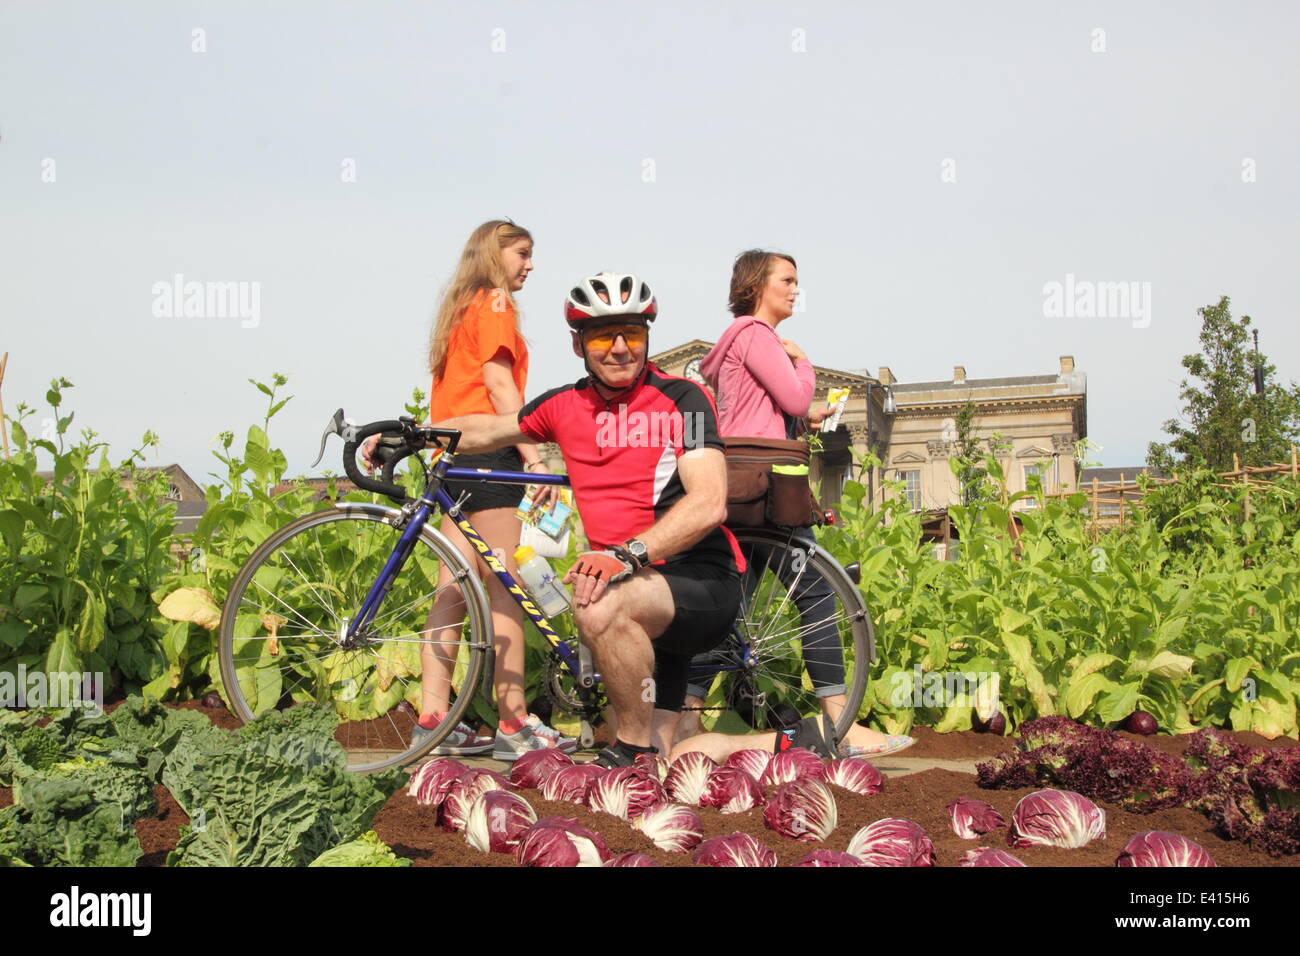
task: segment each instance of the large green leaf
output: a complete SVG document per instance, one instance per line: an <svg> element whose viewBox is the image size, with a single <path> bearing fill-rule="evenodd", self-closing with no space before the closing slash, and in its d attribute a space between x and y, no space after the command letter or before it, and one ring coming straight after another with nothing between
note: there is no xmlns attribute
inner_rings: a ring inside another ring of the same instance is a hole
<svg viewBox="0 0 1300 956"><path fill-rule="evenodd" d="M20 621L10 619L0 623L0 642L17 651L28 638L28 630Z"/></svg>
<svg viewBox="0 0 1300 956"><path fill-rule="evenodd" d="M19 586L14 593L14 605L17 610L23 610L50 594L49 586L42 584L25 584Z"/></svg>
<svg viewBox="0 0 1300 956"><path fill-rule="evenodd" d="M1065 694L1066 715L1076 720L1089 710L1098 694L1114 690L1118 686L1112 681L1099 672L1090 672L1073 678Z"/></svg>
<svg viewBox="0 0 1300 956"><path fill-rule="evenodd" d="M80 615L77 644L80 651L87 652L96 650L103 641L106 631L106 609L104 600L100 595L82 582L78 582L85 593L86 599Z"/></svg>
<svg viewBox="0 0 1300 956"><path fill-rule="evenodd" d="M1189 675L1196 662L1193 658L1174 654L1168 651L1160 651L1151 660L1147 669L1149 673L1171 679L1176 679Z"/></svg>
<svg viewBox="0 0 1300 956"><path fill-rule="evenodd" d="M1020 671L1036 707L1038 716L1048 716L1056 713L1054 703L1044 681L1042 674L1033 659L1029 640L1024 636L1005 631L1002 634L1002 640L1012 664Z"/></svg>
<svg viewBox="0 0 1300 956"><path fill-rule="evenodd" d="M11 509L0 510L0 533L12 551L17 551L22 547L23 543L25 521L21 514Z"/></svg>
<svg viewBox="0 0 1300 956"><path fill-rule="evenodd" d="M1084 676L1100 670L1120 660L1112 654L1101 652L1096 652L1088 655L1076 665L1071 674L1071 680L1079 680Z"/></svg>
<svg viewBox="0 0 1300 956"><path fill-rule="evenodd" d="M66 629L58 631L47 653L45 667L47 673L69 674L82 672L84 669L71 632Z"/></svg>
<svg viewBox="0 0 1300 956"><path fill-rule="evenodd" d="M1261 666L1252 658L1247 657L1243 658L1235 658L1229 661L1225 667L1223 675L1226 688L1234 694L1241 689L1243 679L1253 671L1262 670Z"/></svg>
<svg viewBox="0 0 1300 956"><path fill-rule="evenodd" d="M1105 693L1098 702L1098 712L1103 721L1116 722L1126 719L1137 707L1140 686L1139 682L1134 681L1120 685Z"/></svg>
<svg viewBox="0 0 1300 956"><path fill-rule="evenodd" d="M999 616L999 625L1003 631L1010 632L1017 631L1026 624L1032 623L1033 618L1011 607L1003 607Z"/></svg>

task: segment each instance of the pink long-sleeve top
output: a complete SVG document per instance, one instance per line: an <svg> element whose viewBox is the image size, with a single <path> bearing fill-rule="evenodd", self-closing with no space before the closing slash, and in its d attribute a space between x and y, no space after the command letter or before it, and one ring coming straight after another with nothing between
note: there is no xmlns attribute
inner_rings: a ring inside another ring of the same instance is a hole
<svg viewBox="0 0 1300 956"><path fill-rule="evenodd" d="M787 437L782 412L795 417L807 416L815 388L815 370L806 358L792 364L775 329L751 315L735 319L701 363L701 373L716 393L720 434L727 435L779 438Z"/></svg>

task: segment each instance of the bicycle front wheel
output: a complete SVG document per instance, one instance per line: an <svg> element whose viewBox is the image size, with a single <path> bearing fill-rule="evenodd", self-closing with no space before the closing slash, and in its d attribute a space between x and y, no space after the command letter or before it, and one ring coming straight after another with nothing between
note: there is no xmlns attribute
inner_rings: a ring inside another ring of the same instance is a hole
<svg viewBox="0 0 1300 956"><path fill-rule="evenodd" d="M349 770L369 772L407 762L434 747L454 728L471 703L493 642L489 602L478 578L459 551L434 529L426 526L368 624L349 638L348 630L397 545L402 531L391 523L399 512L376 505L351 504L302 517L276 532L253 553L232 584L221 619L219 657L224 690L234 713L246 722L268 712L311 702L333 705L340 719L335 738L346 752ZM439 593L439 571L445 567L459 584L467 615L467 624L431 631L427 617ZM421 704L440 690L448 696L450 712L432 736L414 737Z"/></svg>
<svg viewBox="0 0 1300 956"><path fill-rule="evenodd" d="M781 728L822 711L821 698L843 695L844 705L834 724L841 739L857 720L875 654L873 625L858 588L842 567L823 548L788 531L743 528L734 532L749 567L742 577L742 603L733 634L715 653L715 662L723 666L712 696L732 708L755 730Z"/></svg>

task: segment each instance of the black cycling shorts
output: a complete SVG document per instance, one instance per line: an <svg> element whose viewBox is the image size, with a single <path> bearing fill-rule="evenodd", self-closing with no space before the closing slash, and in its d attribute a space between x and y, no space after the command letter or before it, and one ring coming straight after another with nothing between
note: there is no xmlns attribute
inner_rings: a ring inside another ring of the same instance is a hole
<svg viewBox="0 0 1300 956"><path fill-rule="evenodd" d="M652 568L667 581L675 606L675 614L668 627L653 642L656 663L655 678L655 709L680 711L684 702L692 656L715 647L727 638L739 609L741 597L740 577L735 568L692 559L688 554Z"/></svg>
<svg viewBox="0 0 1300 956"><path fill-rule="evenodd" d="M524 485L457 480L444 482L444 487L453 500L458 500L462 493L469 492L469 496L461 510L467 514L498 508L517 508L524 495L525 489ZM516 447L510 446L490 453L457 455L453 464L455 468L479 468L497 471L524 471L522 459Z"/></svg>

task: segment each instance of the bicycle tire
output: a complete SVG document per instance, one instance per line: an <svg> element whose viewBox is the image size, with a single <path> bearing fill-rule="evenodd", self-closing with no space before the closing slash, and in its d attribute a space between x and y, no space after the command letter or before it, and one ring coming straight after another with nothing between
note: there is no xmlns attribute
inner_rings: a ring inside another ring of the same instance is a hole
<svg viewBox="0 0 1300 956"><path fill-rule="evenodd" d="M822 624L835 626L845 670L845 706L836 722L836 734L842 738L857 720L875 657L874 627L859 589L839 563L819 546L794 538L790 532L755 528L733 529L749 567L743 576L742 603L735 629L749 647L746 661L741 659L740 645L734 634L718 649L716 658L732 669L722 671L709 699L721 699L755 730L781 729L799 718L820 713L820 705L804 663L802 639ZM822 606L825 597L811 602L811 609L826 613L825 620L814 626L805 625L794 601L812 585L815 573L828 587L835 606L827 612Z"/></svg>
<svg viewBox="0 0 1300 956"><path fill-rule="evenodd" d="M246 723L266 712L310 702L332 704L341 719L335 737L345 751L349 769L364 773L404 764L435 748L456 726L469 707L493 644L490 607L480 579L459 551L432 526L424 527L408 560L389 589L357 647L343 649L341 637L393 551L402 531L392 523L401 512L380 505L351 503L303 516L275 532L253 552L233 581L223 611L219 634L219 661L223 690L234 714ZM411 738L418 715L424 647L455 645L456 669L449 711L433 735L414 745ZM468 638L463 626L451 641L425 630L427 613L437 595L438 569L446 565L460 584L467 610Z"/></svg>

